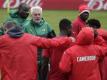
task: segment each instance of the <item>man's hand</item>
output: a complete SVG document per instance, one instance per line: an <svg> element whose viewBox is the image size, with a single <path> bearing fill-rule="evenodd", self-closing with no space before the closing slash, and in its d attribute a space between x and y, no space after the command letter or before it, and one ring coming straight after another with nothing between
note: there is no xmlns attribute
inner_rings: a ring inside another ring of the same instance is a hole
<svg viewBox="0 0 107 80"><path fill-rule="evenodd" d="M73 41L71 42L76 42L76 39L73 37L68 37Z"/></svg>

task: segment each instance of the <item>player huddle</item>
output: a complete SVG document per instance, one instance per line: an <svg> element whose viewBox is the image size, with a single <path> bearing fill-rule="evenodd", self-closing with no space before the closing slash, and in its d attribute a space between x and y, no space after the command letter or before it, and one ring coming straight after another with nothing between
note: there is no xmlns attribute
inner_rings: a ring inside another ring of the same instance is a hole
<svg viewBox="0 0 107 80"><path fill-rule="evenodd" d="M42 7L38 6L32 7L31 8L26 4L24 3L20 4L20 5L17 10L11 10L9 18L5 21L0 29L0 79L3 80L107 80L106 73L107 75L107 69L106 65L107 61L107 31L101 27L101 24L99 20L95 19L90 19L88 20L90 13L91 13L89 9L86 5L81 5L79 8L79 14L77 18L72 22L64 17L59 23L59 29L60 31L59 36L56 36L55 31L51 28L50 24L48 24L43 17ZM29 15L29 11L31 15L31 19L27 19Z"/></svg>

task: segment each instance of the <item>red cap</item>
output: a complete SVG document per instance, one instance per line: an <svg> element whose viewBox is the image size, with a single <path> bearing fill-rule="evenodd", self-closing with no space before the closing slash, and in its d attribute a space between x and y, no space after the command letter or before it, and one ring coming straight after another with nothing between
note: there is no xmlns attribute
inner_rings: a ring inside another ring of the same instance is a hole
<svg viewBox="0 0 107 80"><path fill-rule="evenodd" d="M80 15L81 14L85 12L91 13L90 12L90 11L87 5L81 5L79 8Z"/></svg>

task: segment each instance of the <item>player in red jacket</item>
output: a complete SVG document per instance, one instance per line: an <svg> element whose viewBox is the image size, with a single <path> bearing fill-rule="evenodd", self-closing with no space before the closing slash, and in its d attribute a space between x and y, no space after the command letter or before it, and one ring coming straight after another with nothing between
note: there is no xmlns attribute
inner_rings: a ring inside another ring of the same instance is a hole
<svg viewBox="0 0 107 80"><path fill-rule="evenodd" d="M94 40L94 33L92 28L86 27L87 28L82 28L82 29L79 34L78 33L76 45L74 45L74 46L70 48L65 51L60 62L60 66L59 64L60 69L64 72L68 72L69 74L69 80L101 80L100 70L99 69L99 65L98 61L99 61L101 57L102 59L103 54L105 54L105 50L102 50L102 48L100 46L96 45L93 44Z"/></svg>
<svg viewBox="0 0 107 80"><path fill-rule="evenodd" d="M72 42L68 37L57 39L47 39L34 36L30 34L24 33L23 32L20 26L16 27L14 26L16 25L12 25L12 27L8 28L8 31L6 31L6 34L2 36L0 36L0 69L2 77L2 80L37 80L37 50L36 52L37 48L37 47L48 48L54 47L58 47L62 45L66 45L66 46L70 44ZM9 25L8 24L6 25L5 26L5 27ZM8 23L11 24L13 23Z"/></svg>
<svg viewBox="0 0 107 80"><path fill-rule="evenodd" d="M88 25L93 28L98 32L98 37L95 38L94 43L103 47L107 47L107 31L105 29L101 28L101 24L99 20L97 19L89 19L87 22ZM102 80L107 80L107 75L106 77L107 71L107 57L104 57L104 58L103 62L100 62L100 66L102 75ZM102 39L101 40L101 38L102 38Z"/></svg>
<svg viewBox="0 0 107 80"><path fill-rule="evenodd" d="M107 44L107 31L101 27L101 24L99 20L97 19L89 19L87 22L87 24L91 27L95 29L97 29L98 35L102 37L106 42Z"/></svg>
<svg viewBox="0 0 107 80"><path fill-rule="evenodd" d="M46 77L47 77L46 75L48 68L47 70L48 67L49 62L50 64L50 70L48 72L48 78L47 79L50 80L63 80L67 79L66 75L61 72L59 68L59 63L61 58L64 51L72 45L74 44L72 43L70 44L68 45L70 46L66 46L64 45L56 48L52 48L44 50L43 57L44 59L42 67L42 78L45 80L46 80ZM67 36L67 37L71 36L71 31L70 31L72 27L71 26L71 21L67 19L63 18L65 19L63 19L59 22L60 36L55 38L57 39L58 38Z"/></svg>
<svg viewBox="0 0 107 80"><path fill-rule="evenodd" d="M85 5L81 5L79 8L79 15L76 20L73 21L72 25L72 29L75 37L76 37L82 28L86 26L86 20L88 19L90 11L89 10L87 6Z"/></svg>

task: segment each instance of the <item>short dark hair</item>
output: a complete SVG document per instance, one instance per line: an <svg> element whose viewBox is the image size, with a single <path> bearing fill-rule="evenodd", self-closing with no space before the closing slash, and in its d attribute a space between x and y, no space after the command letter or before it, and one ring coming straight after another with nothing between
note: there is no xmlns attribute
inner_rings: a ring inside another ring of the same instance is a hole
<svg viewBox="0 0 107 80"><path fill-rule="evenodd" d="M87 25L88 23L89 27L96 28L97 29L101 27L101 24L99 20L97 19L90 19L87 21Z"/></svg>
<svg viewBox="0 0 107 80"><path fill-rule="evenodd" d="M16 23L12 21L7 21L7 22L3 24L3 28L5 29L9 29L16 26Z"/></svg>
<svg viewBox="0 0 107 80"><path fill-rule="evenodd" d="M30 8L28 4L24 3L21 3L18 8L18 11L22 9L25 11L29 11Z"/></svg>
<svg viewBox="0 0 107 80"><path fill-rule="evenodd" d="M65 18L61 20L60 19L59 25L60 31L62 29L71 28L72 26L71 25L71 21Z"/></svg>

